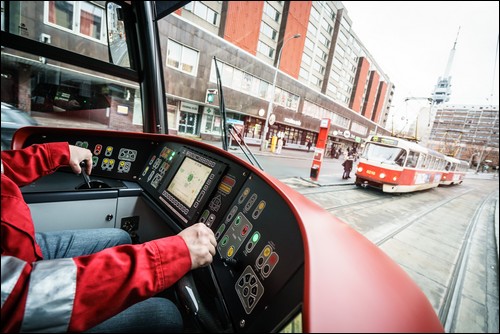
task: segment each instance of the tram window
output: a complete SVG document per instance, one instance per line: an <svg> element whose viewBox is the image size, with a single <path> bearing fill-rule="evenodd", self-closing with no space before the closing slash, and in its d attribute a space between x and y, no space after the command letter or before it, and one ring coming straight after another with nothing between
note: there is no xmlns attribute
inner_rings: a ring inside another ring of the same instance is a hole
<svg viewBox="0 0 500 334"><path fill-rule="evenodd" d="M130 67L130 61L127 43L126 33L123 22L124 19L121 6L111 2L107 4L108 15L107 13L107 24L108 30L106 34L110 50L111 60L113 63L124 67Z"/></svg>
<svg viewBox="0 0 500 334"><path fill-rule="evenodd" d="M395 162L400 166L403 166L406 158L406 151L402 150L398 155L396 158Z"/></svg>
<svg viewBox="0 0 500 334"><path fill-rule="evenodd" d="M383 163L391 164L395 164L399 163L396 160L401 156L406 154L403 149L396 147L392 147L384 146L372 143L368 143L365 148L363 152L362 157L368 159L376 161Z"/></svg>
<svg viewBox="0 0 500 334"><path fill-rule="evenodd" d="M418 156L419 158L419 153L412 151L410 151L408 157L406 164L406 167L414 168L417 166Z"/></svg>
<svg viewBox="0 0 500 334"><path fill-rule="evenodd" d="M19 87L16 91L17 108L27 111L40 125L55 127L73 127L95 129L110 129L134 132L143 132L143 127L140 91L137 83L109 76L48 59L41 63L36 55L6 49L2 49L2 72L18 83ZM1 101L7 101L13 97L6 90L2 90ZM21 78L30 78L30 80L21 80ZM20 94L25 91L30 94Z"/></svg>
<svg viewBox="0 0 500 334"><path fill-rule="evenodd" d="M422 152L419 156L418 162L417 164L417 168L425 168L426 166L425 162L427 157L427 155L423 153Z"/></svg>
<svg viewBox="0 0 500 334"><path fill-rule="evenodd" d="M105 1L79 2L55 1L10 1L7 7L2 1L2 13L8 7L10 20L9 26L1 28L26 39L44 43L25 52L2 47L2 101L12 101L18 108L27 112L42 126L121 130L129 132L143 132L142 102L139 85L128 72L128 79L85 68L92 60L110 62L109 55L113 58L112 62L128 68L129 50L126 41L121 6L111 3L105 8ZM61 59L53 47L90 58L81 61L82 67L74 65L76 61ZM41 51L52 53L54 59L40 56ZM111 15L107 16L109 21L106 25L106 8ZM44 49L44 44L51 46Z"/></svg>

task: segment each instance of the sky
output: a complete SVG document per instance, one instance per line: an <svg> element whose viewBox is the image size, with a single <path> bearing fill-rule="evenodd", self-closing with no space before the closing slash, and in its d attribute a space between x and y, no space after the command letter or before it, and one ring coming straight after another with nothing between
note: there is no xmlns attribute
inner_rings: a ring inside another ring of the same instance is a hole
<svg viewBox="0 0 500 334"><path fill-rule="evenodd" d="M464 104L499 105L499 81L498 50L499 28L499 1L342 1L352 22L351 28L379 66L395 85L395 90L391 111L403 115L408 114L408 104L421 103L425 104L425 100L412 100L405 102L407 97L430 97L439 77L444 76L450 53L457 39L456 49L450 71L451 79L451 92L449 104Z"/></svg>

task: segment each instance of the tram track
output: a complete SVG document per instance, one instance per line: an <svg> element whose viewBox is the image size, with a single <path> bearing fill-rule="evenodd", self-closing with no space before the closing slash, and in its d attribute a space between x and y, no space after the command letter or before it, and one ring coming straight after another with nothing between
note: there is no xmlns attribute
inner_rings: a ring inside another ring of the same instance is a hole
<svg viewBox="0 0 500 334"><path fill-rule="evenodd" d="M365 236L390 256L408 273L427 296L447 333L460 332L493 332L498 324L498 290L490 292L491 285L482 284L478 287L478 282L484 282L487 274L489 281L497 282L494 286L498 289L498 257L491 255L491 240L478 242L478 235L485 237L494 230L494 212L495 204L498 200L498 186L472 181L464 185L441 187L427 191L399 194L389 194L375 191L344 186L298 189L302 194L320 205ZM489 254L490 258L487 266L484 254ZM471 290L480 294L471 296ZM485 225L490 230L487 235Z"/></svg>
<svg viewBox="0 0 500 334"><path fill-rule="evenodd" d="M464 240L460 249L456 265L454 266L453 273L451 276L451 281L447 288L442 306L439 310L438 315L441 322L444 326L446 332L448 333L454 330L456 321L456 314L459 307L465 278L465 274L470 255L471 247L471 240L480 221L480 217L493 197L496 192L491 192L481 203L476 210L467 228Z"/></svg>

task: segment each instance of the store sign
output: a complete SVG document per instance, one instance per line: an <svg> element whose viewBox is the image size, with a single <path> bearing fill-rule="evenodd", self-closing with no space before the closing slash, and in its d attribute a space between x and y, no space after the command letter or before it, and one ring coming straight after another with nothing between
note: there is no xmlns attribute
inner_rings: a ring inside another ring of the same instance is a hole
<svg viewBox="0 0 500 334"><path fill-rule="evenodd" d="M274 125L274 124L276 120L276 116L275 114L271 114L269 118L269 125L272 125L270 126Z"/></svg>
<svg viewBox="0 0 500 334"><path fill-rule="evenodd" d="M350 132L347 130L345 130L343 134L345 138L350 138Z"/></svg>
<svg viewBox="0 0 500 334"><path fill-rule="evenodd" d="M191 103L185 102L181 102L180 107L180 111L192 113L198 113L198 105Z"/></svg>
<svg viewBox="0 0 500 334"><path fill-rule="evenodd" d="M285 116L284 121L286 123L292 124L297 126L301 126L301 121L299 120L295 120L291 118L286 118Z"/></svg>

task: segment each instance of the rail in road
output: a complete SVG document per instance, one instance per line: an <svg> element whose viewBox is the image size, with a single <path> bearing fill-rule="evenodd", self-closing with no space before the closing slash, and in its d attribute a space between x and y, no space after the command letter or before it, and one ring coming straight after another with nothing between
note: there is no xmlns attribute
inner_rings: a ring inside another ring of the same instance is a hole
<svg viewBox="0 0 500 334"><path fill-rule="evenodd" d="M498 252L495 237L498 227L498 183L493 179L469 178L462 185L441 187L424 191L399 195L383 193L374 189L361 189L349 184L326 186L312 185L309 181L298 178L289 178L282 181L317 203L360 232L377 245L399 264L414 280L428 297L447 332L472 332L483 333L498 332Z"/></svg>

